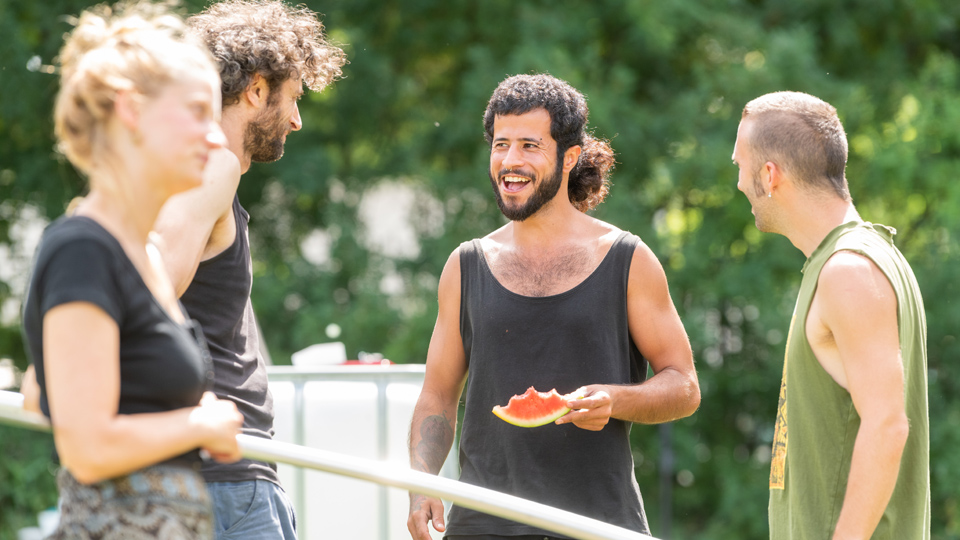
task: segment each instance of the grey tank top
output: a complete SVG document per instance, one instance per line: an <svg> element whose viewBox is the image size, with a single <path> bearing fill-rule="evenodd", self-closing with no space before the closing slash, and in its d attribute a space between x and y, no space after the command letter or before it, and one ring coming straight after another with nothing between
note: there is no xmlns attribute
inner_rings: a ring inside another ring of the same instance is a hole
<svg viewBox="0 0 960 540"><path fill-rule="evenodd" d="M613 419L600 432L588 431L569 424L522 428L508 424L491 413L494 405L506 405L510 397L532 386L543 392L554 388L563 395L587 384L626 384L643 382L648 367L630 337L627 321L627 287L630 265L639 238L623 231L595 271L574 288L555 296L529 297L510 292L498 282L486 264L479 239L460 245L461 283L460 329L468 366L468 374L460 447L461 481L539 502L649 535L649 531L635 474L629 438L631 423ZM449 515L447 535L556 535L540 529L454 506Z"/></svg>
<svg viewBox="0 0 960 540"><path fill-rule="evenodd" d="M244 417L243 433L264 438L271 438L273 433L273 399L269 391L265 362L260 353L259 338L250 297L252 286L252 264L249 246L248 229L249 216L235 195L232 208L236 224L236 238L232 245L216 256L200 263L193 280L181 299L189 315L200 323L213 361L214 369L214 392L219 398L232 400ZM204 464L202 474L207 482L232 482L262 479L280 483L274 465L245 459L235 463L225 464L209 461Z"/></svg>

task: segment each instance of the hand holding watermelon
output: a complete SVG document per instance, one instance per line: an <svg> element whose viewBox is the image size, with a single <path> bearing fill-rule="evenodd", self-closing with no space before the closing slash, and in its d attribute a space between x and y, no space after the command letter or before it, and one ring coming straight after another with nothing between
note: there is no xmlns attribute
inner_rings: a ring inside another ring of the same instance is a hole
<svg viewBox="0 0 960 540"><path fill-rule="evenodd" d="M583 387L569 394L561 395L554 388L548 392L538 392L534 387L530 387L524 394L511 397L507 406L495 406L492 411L498 417L511 424L521 427L538 427L555 421L559 424L565 423L562 418L571 413L571 408L583 409L582 399L588 387ZM580 427L585 427L580 425L575 422Z"/></svg>
<svg viewBox="0 0 960 540"><path fill-rule="evenodd" d="M573 410L556 420L557 424L571 423L580 428L593 431L599 431L608 423L612 415L612 398L605 385L590 385L580 388L567 396L567 405Z"/></svg>

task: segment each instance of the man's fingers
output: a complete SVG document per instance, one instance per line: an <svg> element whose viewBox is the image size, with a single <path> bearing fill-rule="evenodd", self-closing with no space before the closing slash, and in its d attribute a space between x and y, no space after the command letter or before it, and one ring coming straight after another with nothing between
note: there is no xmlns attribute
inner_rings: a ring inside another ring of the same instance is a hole
<svg viewBox="0 0 960 540"><path fill-rule="evenodd" d="M444 513L443 503L437 499L431 498L423 501L416 505L419 509L412 511L408 519L408 530L414 540L431 540L428 522L432 521L435 529L440 532L445 532Z"/></svg>
<svg viewBox="0 0 960 540"><path fill-rule="evenodd" d="M604 403L599 403L595 404L589 404L579 409L572 410L555 421L556 424L573 424L579 428L594 431L600 431L610 420L609 409L603 408Z"/></svg>
<svg viewBox="0 0 960 540"><path fill-rule="evenodd" d="M581 399L587 396L591 391L586 386L581 387L574 391L564 395L563 397L568 400L574 400Z"/></svg>
<svg viewBox="0 0 960 540"><path fill-rule="evenodd" d="M210 458L218 462L226 463L230 463L238 461L242 456L239 451L230 453L224 452L209 452Z"/></svg>
<svg viewBox="0 0 960 540"><path fill-rule="evenodd" d="M594 395L577 400L569 400L567 406L574 410L590 410L602 407L608 405L610 401L609 396L603 393L599 393Z"/></svg>
<svg viewBox="0 0 960 540"><path fill-rule="evenodd" d="M428 529L427 520L423 520L417 524L417 540L431 540L431 536Z"/></svg>
<svg viewBox="0 0 960 540"><path fill-rule="evenodd" d="M431 513L433 517L433 525L436 530L440 532L445 532L444 511L442 502L436 499L432 499L430 502Z"/></svg>
<svg viewBox="0 0 960 540"><path fill-rule="evenodd" d="M410 533L413 540L431 540L431 538L427 526L428 519L425 518L425 513L419 511L410 515L408 522L408 530Z"/></svg>
<svg viewBox="0 0 960 540"><path fill-rule="evenodd" d="M599 402L594 398L588 397L578 399L571 399L567 401L567 406L573 410L590 409L599 406Z"/></svg>
<svg viewBox="0 0 960 540"><path fill-rule="evenodd" d="M572 410L555 421L556 424L566 424L571 423L579 425L581 423L589 421L592 415L590 409L583 409L581 410Z"/></svg>
<svg viewBox="0 0 960 540"><path fill-rule="evenodd" d="M602 422L594 422L582 423L574 424L579 428L591 431L598 431L602 430L607 423L606 420Z"/></svg>

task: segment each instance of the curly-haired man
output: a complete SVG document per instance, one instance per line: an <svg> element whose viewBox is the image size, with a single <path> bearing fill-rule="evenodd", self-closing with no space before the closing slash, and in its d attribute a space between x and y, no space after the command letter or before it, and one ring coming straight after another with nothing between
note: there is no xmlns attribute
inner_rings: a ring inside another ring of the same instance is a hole
<svg viewBox="0 0 960 540"><path fill-rule="evenodd" d="M412 468L437 474L453 441L459 396L466 384L466 398L460 446L461 481L516 495L645 533L649 532L636 480L629 440L630 423L662 423L692 414L699 405L699 388L687 336L670 297L663 269L650 249L636 236L587 215L607 194L614 157L609 144L586 133L588 111L584 97L568 84L548 75L519 75L504 80L492 95L483 120L491 149L489 174L500 209L511 222L482 238L461 244L448 259L439 283L439 314L428 351L425 383L413 416L410 441ZM408 527L415 540L429 540L428 520L449 539L544 538L549 532L454 505L445 528L441 501L412 493ZM526 430L500 421L489 411L530 387L569 393L567 405L574 409L551 425ZM645 381L648 361L655 375Z"/></svg>
<svg viewBox="0 0 960 540"><path fill-rule="evenodd" d="M225 0L188 19L189 26L200 35L219 64L223 108L221 124L228 141L227 148L210 155L204 186L170 199L155 226L162 237L168 271L188 313L202 324L213 361L214 391L219 398L232 400L244 416L243 433L270 439L273 429L273 405L250 298L252 278L246 213L235 194L241 177L253 162L271 162L282 157L286 135L302 127L297 101L305 86L317 92L340 76L345 59L342 51L326 41L318 15L305 8L295 8L277 0ZM294 510L280 485L274 464L243 460L233 464L206 463L202 471L213 498L217 539L232 538L296 538Z"/></svg>

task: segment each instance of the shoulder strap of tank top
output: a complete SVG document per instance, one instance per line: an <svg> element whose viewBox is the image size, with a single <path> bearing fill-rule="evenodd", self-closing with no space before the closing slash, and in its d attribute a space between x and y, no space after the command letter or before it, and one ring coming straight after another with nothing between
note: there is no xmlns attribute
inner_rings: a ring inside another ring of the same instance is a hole
<svg viewBox="0 0 960 540"><path fill-rule="evenodd" d="M606 259L607 264L606 272L618 276L620 282L626 285L634 252L639 241L638 237L626 231L622 231L612 245Z"/></svg>
<svg viewBox="0 0 960 540"><path fill-rule="evenodd" d="M239 200L238 194L235 194L233 202L232 207L237 224L238 228L244 227L249 221L250 216L248 212L244 209ZM241 225L241 219L243 222Z"/></svg>
<svg viewBox="0 0 960 540"><path fill-rule="evenodd" d="M466 296L473 280L481 278L481 245L479 239L474 239L470 241L464 242L459 246L461 285L461 303Z"/></svg>
<svg viewBox="0 0 960 540"><path fill-rule="evenodd" d="M465 263L475 263L479 257L479 252L482 248L480 243L480 239L475 239L461 243L459 247L459 251L461 263L461 267L463 267Z"/></svg>

